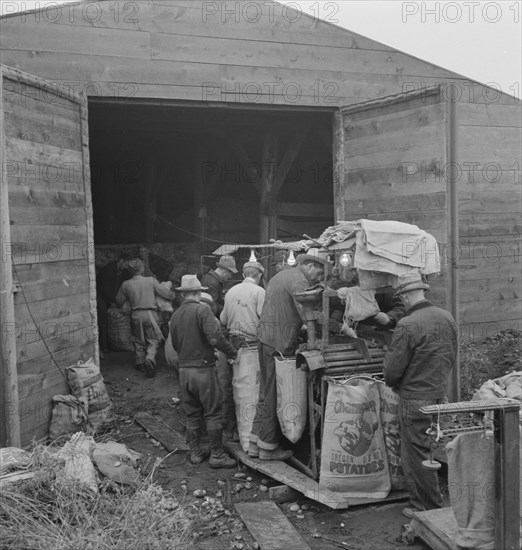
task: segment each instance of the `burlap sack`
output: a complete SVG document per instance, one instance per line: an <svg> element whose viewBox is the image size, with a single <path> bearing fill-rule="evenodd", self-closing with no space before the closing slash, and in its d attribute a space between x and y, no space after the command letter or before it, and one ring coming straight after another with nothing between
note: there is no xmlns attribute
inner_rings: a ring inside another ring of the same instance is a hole
<svg viewBox="0 0 522 550"><path fill-rule="evenodd" d="M331 490L342 493L344 497L381 499L388 496L391 486L388 464L380 419L380 400L376 382L363 379L357 378L341 382L329 379L324 424L321 457L320 483Z"/></svg>
<svg viewBox="0 0 522 550"><path fill-rule="evenodd" d="M400 453L401 442L399 422L399 395L382 382L377 382L377 387L379 391L380 403L380 416L389 468L392 490L404 490L404 477L401 462L401 451Z"/></svg>
<svg viewBox="0 0 522 550"><path fill-rule="evenodd" d="M256 407L259 397L260 370L258 350L255 348L251 349L241 348L238 352L238 356L233 365L233 377L232 381L233 391L233 395L236 408L237 427L241 446L244 452L248 451L249 443L249 439L256 412Z"/></svg>
<svg viewBox="0 0 522 550"><path fill-rule="evenodd" d="M62 436L82 431L88 426L88 403L86 397L76 397L73 395L57 395L52 397L53 407L49 430L49 440L52 441Z"/></svg>
<svg viewBox="0 0 522 550"><path fill-rule="evenodd" d="M75 396L79 398L86 398L88 405L88 417L92 428L96 431L111 424L114 420L111 402L99 368L90 358L87 362L83 363L81 361L77 364L67 368L68 381Z"/></svg>
<svg viewBox="0 0 522 550"><path fill-rule="evenodd" d="M109 348L114 351L134 351L134 339L132 334L130 314L123 311L122 309L114 307L107 310L107 321L108 325L107 334Z"/></svg>
<svg viewBox="0 0 522 550"><path fill-rule="evenodd" d="M290 442L295 443L300 439L306 425L307 415L307 392L306 373L302 370L296 368L296 362L295 357L287 358L275 357L276 378L277 392L277 414L282 433Z"/></svg>

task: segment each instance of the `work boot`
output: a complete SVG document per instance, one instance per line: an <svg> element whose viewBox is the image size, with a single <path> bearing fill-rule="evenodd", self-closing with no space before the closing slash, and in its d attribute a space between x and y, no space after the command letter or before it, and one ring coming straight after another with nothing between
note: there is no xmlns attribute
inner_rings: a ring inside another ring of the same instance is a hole
<svg viewBox="0 0 522 550"><path fill-rule="evenodd" d="M279 448L272 450L266 450L259 447L259 459L265 461L273 460L284 461L289 459L293 455L292 451L288 450L284 450Z"/></svg>
<svg viewBox="0 0 522 550"><path fill-rule="evenodd" d="M202 463L204 459L210 455L210 449L206 448L200 446L199 441L199 430L187 429L186 436L190 449L190 462L195 465Z"/></svg>
<svg viewBox="0 0 522 550"><path fill-rule="evenodd" d="M249 444L248 452L247 453L250 458L259 458L259 448L257 444L250 441Z"/></svg>
<svg viewBox="0 0 522 550"><path fill-rule="evenodd" d="M226 454L223 448L222 437L222 429L216 429L208 431L211 447L211 453L209 461L209 466L213 468L233 468L237 466L237 461Z"/></svg>
<svg viewBox="0 0 522 550"><path fill-rule="evenodd" d="M144 367L144 371L146 375L147 378L153 378L155 375L155 369L154 365L151 360L146 359L145 362Z"/></svg>

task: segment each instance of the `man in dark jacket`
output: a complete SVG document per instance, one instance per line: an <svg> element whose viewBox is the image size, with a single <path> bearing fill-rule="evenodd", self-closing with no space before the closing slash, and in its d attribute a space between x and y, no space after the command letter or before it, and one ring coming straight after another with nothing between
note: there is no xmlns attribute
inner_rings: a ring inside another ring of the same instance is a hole
<svg viewBox="0 0 522 550"><path fill-rule="evenodd" d="M179 359L179 380L182 404L187 418L187 439L191 450L190 461L194 464L200 464L209 453L199 445L200 432L205 418L211 445L209 465L213 468L233 468L238 463L224 453L222 441L222 429L221 392L216 370L216 359L214 347L223 352L230 359L236 359L237 350L224 338L218 321L207 304L201 303L201 291L207 289L203 287L195 275L183 275L181 286L175 289L182 292L185 300L173 315L170 324L170 332L173 348L177 351Z"/></svg>
<svg viewBox="0 0 522 550"><path fill-rule="evenodd" d="M224 287L224 283L228 281L232 276L238 272L234 258L228 254L220 257L215 270L211 270L202 277L201 284L208 288L208 292L212 297L214 301L216 309L215 313L218 318L224 306L224 297L223 293Z"/></svg>
<svg viewBox="0 0 522 550"><path fill-rule="evenodd" d="M430 459L430 439L426 432L432 419L418 411L421 407L441 403L445 397L449 376L457 360L458 346L458 333L456 324L450 313L445 310L435 306L425 298L425 291L430 288L417 276L397 287L396 295L400 296L406 307L406 314L397 323L393 338L384 358L384 375L386 384L399 393L400 400L401 457L407 491L410 493L410 508L406 508L403 512L407 517L412 517L413 512L442 507L442 500L436 471L425 470L422 466L422 461Z"/></svg>
<svg viewBox="0 0 522 550"><path fill-rule="evenodd" d="M276 412L277 398L275 364L274 354L291 355L296 351L298 334L304 323L303 307L295 300L295 293L303 292L323 277L327 258L318 253L317 249L313 249L299 257L299 266L278 272L269 282L259 326L259 342L258 346L260 366L260 392L251 434L248 454L252 457L258 457L262 460L286 460L292 455L291 451L279 449L280 430Z"/></svg>

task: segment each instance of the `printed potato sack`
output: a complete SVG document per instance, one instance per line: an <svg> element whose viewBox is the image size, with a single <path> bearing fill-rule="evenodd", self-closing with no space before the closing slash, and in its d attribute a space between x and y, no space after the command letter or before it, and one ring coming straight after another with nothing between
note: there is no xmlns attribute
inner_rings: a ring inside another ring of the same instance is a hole
<svg viewBox="0 0 522 550"><path fill-rule="evenodd" d="M401 441L399 423L399 395L382 382L378 382L378 387L380 399L380 416L389 467L392 490L400 490L404 489L404 477L401 462L401 451L400 453Z"/></svg>
<svg viewBox="0 0 522 550"><path fill-rule="evenodd" d="M330 379L328 385L328 393L323 434L321 458L320 484L333 491L343 493L344 497L382 499L388 495L391 485L388 464L380 419L380 405L379 392L375 381L358 378L354 378L341 382Z"/></svg>
<svg viewBox="0 0 522 550"><path fill-rule="evenodd" d="M74 366L68 367L67 372L68 379L71 389L75 396L79 398L83 397L87 399L88 403L88 419L95 432L104 426L108 426L113 422L112 405L99 368L91 359L84 363L80 362Z"/></svg>

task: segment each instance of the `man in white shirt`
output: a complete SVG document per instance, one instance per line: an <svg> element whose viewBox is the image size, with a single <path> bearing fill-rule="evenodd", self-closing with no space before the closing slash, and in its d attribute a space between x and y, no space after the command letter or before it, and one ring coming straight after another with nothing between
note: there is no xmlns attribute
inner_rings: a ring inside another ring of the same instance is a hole
<svg viewBox="0 0 522 550"><path fill-rule="evenodd" d="M243 275L244 279L241 283L234 286L225 294L224 307L220 315L221 324L226 327L229 336L229 340L236 349L246 346L250 347L257 346L257 333L259 321L265 298L265 290L260 285L264 272L263 266L257 262L246 262L243 267ZM233 370L221 353L217 365L218 375L223 395L223 403L222 407L224 436L237 441L237 422L235 412L235 404L233 399L232 382Z"/></svg>

